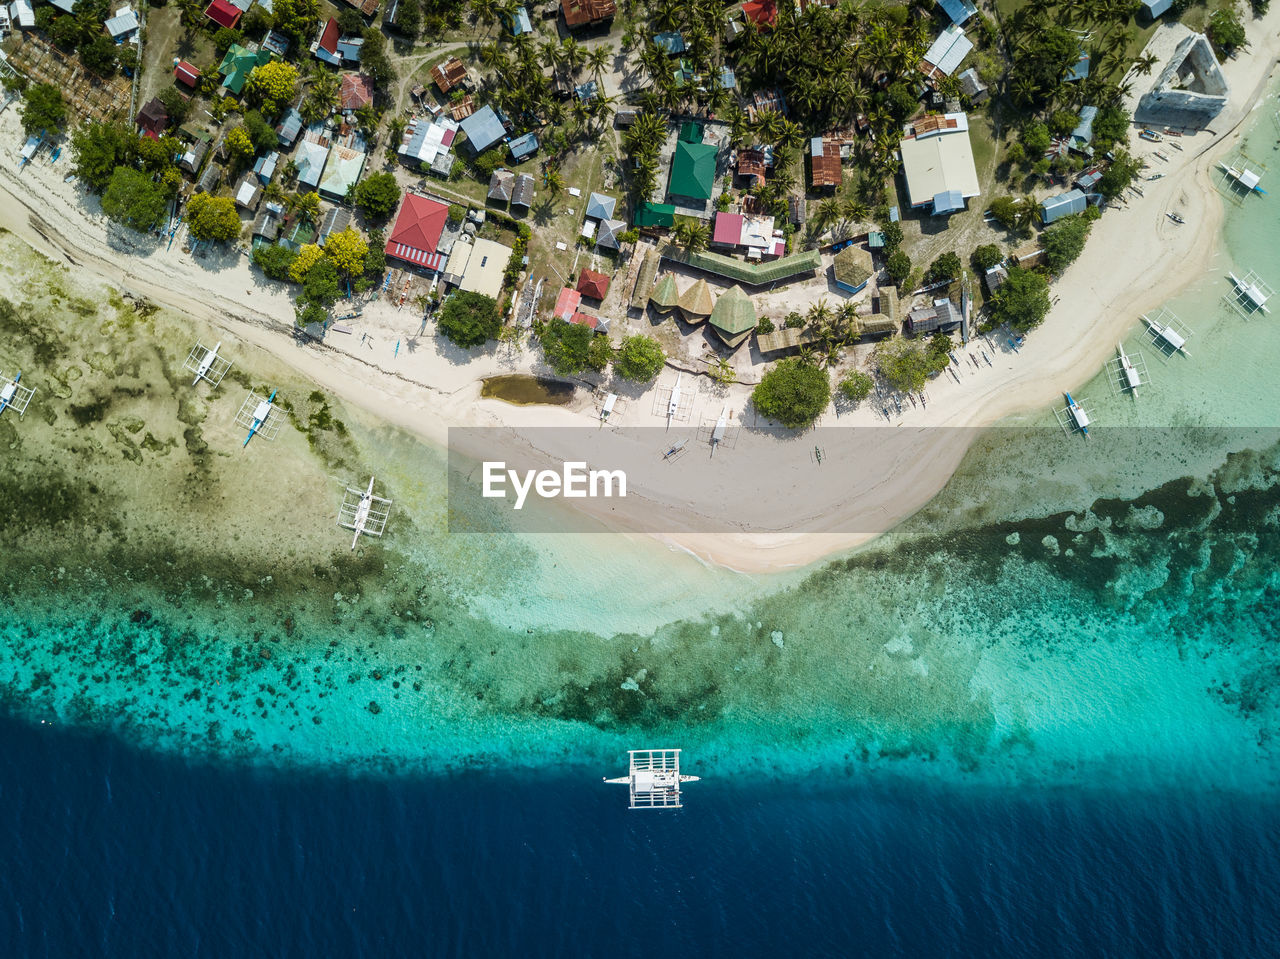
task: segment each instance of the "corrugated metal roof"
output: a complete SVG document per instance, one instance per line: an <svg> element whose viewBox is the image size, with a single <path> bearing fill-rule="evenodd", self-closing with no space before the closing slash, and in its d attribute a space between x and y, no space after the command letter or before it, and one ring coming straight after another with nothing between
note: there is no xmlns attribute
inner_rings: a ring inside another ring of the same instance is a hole
<svg viewBox="0 0 1280 959"><path fill-rule="evenodd" d="M973 43L965 35L964 30L953 24L944 29L934 42L924 56L921 68L926 74L931 76L939 74L949 76L958 68L965 57L973 48Z"/></svg>

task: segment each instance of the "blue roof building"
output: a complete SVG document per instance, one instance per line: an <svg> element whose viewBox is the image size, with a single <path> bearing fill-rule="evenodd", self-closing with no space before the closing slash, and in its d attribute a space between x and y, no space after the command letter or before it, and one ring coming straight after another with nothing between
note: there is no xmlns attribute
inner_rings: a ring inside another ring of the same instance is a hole
<svg viewBox="0 0 1280 959"><path fill-rule="evenodd" d="M579 100L584 101L594 99L598 94L598 86L595 80L585 82L575 87L575 95Z"/></svg>
<svg viewBox="0 0 1280 959"><path fill-rule="evenodd" d="M337 42L337 54L344 62L359 62L364 41L362 37L341 37Z"/></svg>
<svg viewBox="0 0 1280 959"><path fill-rule="evenodd" d="M593 192L589 195L584 216L590 219L610 219L614 217L616 206L616 198Z"/></svg>
<svg viewBox="0 0 1280 959"><path fill-rule="evenodd" d="M506 134L505 128L492 106L487 105L478 111L460 121L460 127L467 136L472 149L478 154L483 152L503 139Z"/></svg>
<svg viewBox="0 0 1280 959"><path fill-rule="evenodd" d="M719 78L719 83L722 88L728 90L736 89L736 77L732 68L726 65L721 67Z"/></svg>
<svg viewBox="0 0 1280 959"><path fill-rule="evenodd" d="M286 109L282 116L279 124L276 129L280 145L286 148L291 148L302 130L303 118L297 109L291 106Z"/></svg>
<svg viewBox="0 0 1280 959"><path fill-rule="evenodd" d="M1092 139L1092 125L1096 117L1098 110L1096 106L1089 105L1081 108L1079 115L1080 119L1078 124L1071 134L1071 146L1077 148L1082 148L1088 146Z"/></svg>
<svg viewBox="0 0 1280 959"><path fill-rule="evenodd" d="M938 0L938 4L948 15L955 25L960 26L977 13L976 7L971 0Z"/></svg>
<svg viewBox="0 0 1280 959"><path fill-rule="evenodd" d="M510 141L508 145L513 161L518 163L535 153L539 145L536 135L530 132Z"/></svg>
<svg viewBox="0 0 1280 959"><path fill-rule="evenodd" d="M1073 189L1065 193L1045 199L1042 204L1042 220L1044 224L1048 225L1064 217L1081 213L1085 210L1087 203L1085 194L1080 189Z"/></svg>
<svg viewBox="0 0 1280 959"><path fill-rule="evenodd" d="M533 30L527 9L522 6L517 9L511 22L511 31L514 36L519 36L532 33Z"/></svg>
<svg viewBox="0 0 1280 959"><path fill-rule="evenodd" d="M657 34L652 38L655 45L669 55L674 55L684 52L686 48L684 38L680 32L672 31Z"/></svg>
<svg viewBox="0 0 1280 959"><path fill-rule="evenodd" d="M1152 20L1160 16L1172 7L1172 0L1146 0L1143 4L1143 9Z"/></svg>
<svg viewBox="0 0 1280 959"><path fill-rule="evenodd" d="M1078 58L1074 65L1068 70L1063 81L1070 82L1086 79L1089 74L1090 66L1090 56L1088 52L1082 48Z"/></svg>

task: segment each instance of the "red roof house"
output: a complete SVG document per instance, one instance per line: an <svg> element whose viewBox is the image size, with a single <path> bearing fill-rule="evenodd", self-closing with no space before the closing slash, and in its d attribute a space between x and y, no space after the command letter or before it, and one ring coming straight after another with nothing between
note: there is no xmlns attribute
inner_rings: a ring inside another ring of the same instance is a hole
<svg viewBox="0 0 1280 959"><path fill-rule="evenodd" d="M438 271L444 267L446 256L436 251L449 213L447 205L423 196L408 193L404 200L385 248L387 256L415 265Z"/></svg>
<svg viewBox="0 0 1280 959"><path fill-rule="evenodd" d="M748 0L742 7L744 17L753 23L759 29L771 29L776 26L777 16L777 7L776 0Z"/></svg>
<svg viewBox="0 0 1280 959"><path fill-rule="evenodd" d="M595 316L581 312L574 312L569 318L569 322L586 326L593 330L597 328L599 322L599 318Z"/></svg>
<svg viewBox="0 0 1280 959"><path fill-rule="evenodd" d="M572 288L564 287L559 295L554 311L553 316L569 321L581 303L582 294Z"/></svg>
<svg viewBox="0 0 1280 959"><path fill-rule="evenodd" d="M577 292L586 297L598 300L604 300L610 284L610 276L588 269L584 269L581 274L577 286Z"/></svg>
<svg viewBox="0 0 1280 959"><path fill-rule="evenodd" d="M711 241L714 245L735 246L740 244L744 218L742 214L722 212L717 212L715 217L713 234Z"/></svg>
<svg viewBox="0 0 1280 959"><path fill-rule="evenodd" d="M198 85L201 75L199 70L187 61L180 60L176 65L174 71L175 80L180 82L193 89Z"/></svg>
<svg viewBox="0 0 1280 959"><path fill-rule="evenodd" d="M223 28L234 29L237 25L242 14L240 10L227 0L212 0L205 11L206 16Z"/></svg>
<svg viewBox="0 0 1280 959"><path fill-rule="evenodd" d="M361 74L344 74L342 78L340 99L341 109L345 111L354 110L372 103L373 97L373 82L368 76Z"/></svg>

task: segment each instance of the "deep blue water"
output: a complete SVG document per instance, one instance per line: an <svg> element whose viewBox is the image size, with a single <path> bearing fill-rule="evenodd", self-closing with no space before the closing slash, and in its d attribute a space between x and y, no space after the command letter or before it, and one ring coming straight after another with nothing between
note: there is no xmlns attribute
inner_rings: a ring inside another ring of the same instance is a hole
<svg viewBox="0 0 1280 959"><path fill-rule="evenodd" d="M643 956L671 950L694 956L1269 956L1280 952L1280 813L1273 803L1226 796L981 789L909 783L808 782L795 787L706 781L688 786L685 810L672 813L629 812L622 788L568 775L552 780L484 774L453 777L360 779L197 764L135 750L114 738L0 720L0 942L5 956Z"/></svg>

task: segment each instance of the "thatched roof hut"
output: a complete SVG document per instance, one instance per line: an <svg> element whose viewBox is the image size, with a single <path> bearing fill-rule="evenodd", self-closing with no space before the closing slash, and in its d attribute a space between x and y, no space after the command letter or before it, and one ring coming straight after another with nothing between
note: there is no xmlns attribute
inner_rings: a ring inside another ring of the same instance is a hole
<svg viewBox="0 0 1280 959"><path fill-rule="evenodd" d="M877 313L858 317L860 329L857 334L862 337L897 333L899 324L897 320L883 313Z"/></svg>
<svg viewBox="0 0 1280 959"><path fill-rule="evenodd" d="M710 316L710 323L717 334L725 344L732 348L741 344L755 328L757 320L754 304L740 286L735 285L719 297Z"/></svg>
<svg viewBox="0 0 1280 959"><path fill-rule="evenodd" d="M694 324L700 323L710 316L714 308L715 304L709 285L704 278L700 278L679 297L678 304L681 313L688 322Z"/></svg>
<svg viewBox="0 0 1280 959"><path fill-rule="evenodd" d="M680 297L674 276L668 272L660 278L649 295L649 301L658 313L664 314L669 312L678 305Z"/></svg>
<svg viewBox="0 0 1280 959"><path fill-rule="evenodd" d="M833 272L836 285L846 292L856 293L861 291L874 273L874 269L870 252L859 247L850 245L835 255L833 262Z"/></svg>

